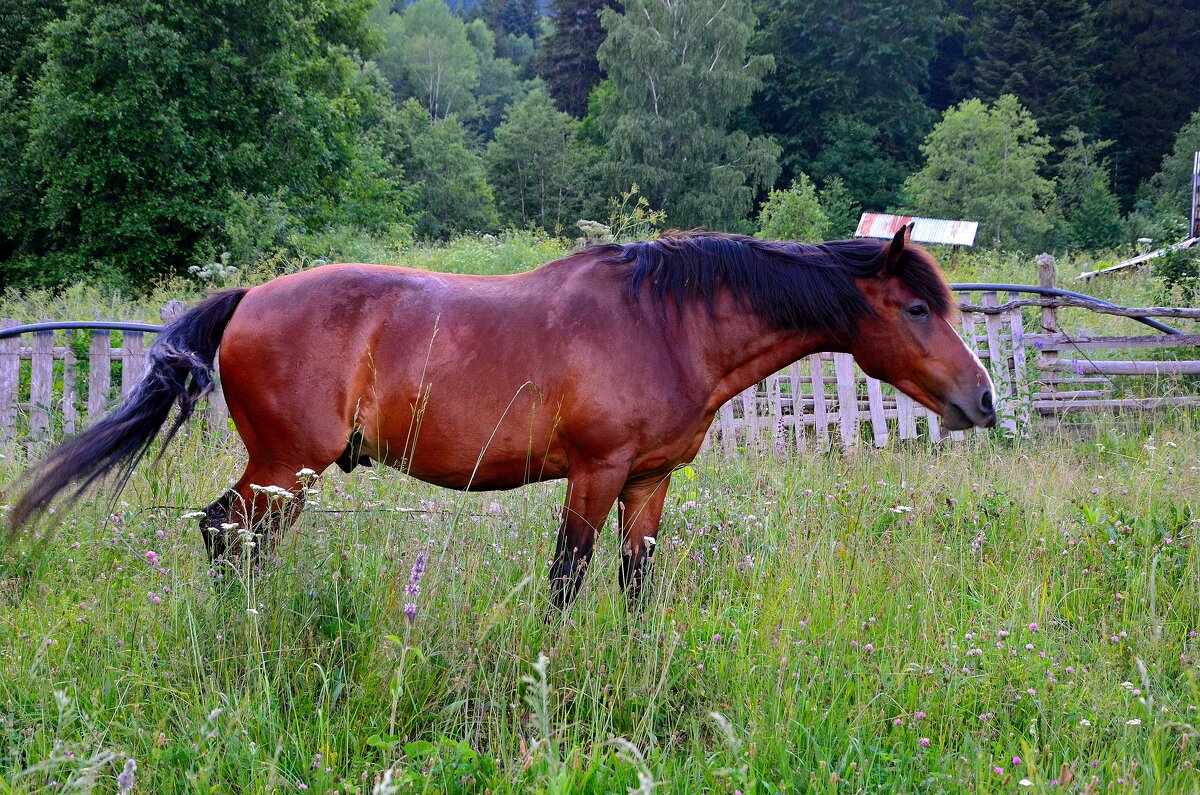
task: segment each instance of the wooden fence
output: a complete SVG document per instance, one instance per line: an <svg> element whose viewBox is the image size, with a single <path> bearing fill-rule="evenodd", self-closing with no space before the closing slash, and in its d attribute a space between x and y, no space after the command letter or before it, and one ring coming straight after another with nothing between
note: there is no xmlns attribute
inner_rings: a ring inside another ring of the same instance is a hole
<svg viewBox="0 0 1200 795"><path fill-rule="evenodd" d="M1200 405L1200 394L1132 397L1119 393L1112 378L1135 375L1169 377L1200 374L1200 362L1111 360L1111 351L1154 349L1175 346L1200 346L1200 334L1075 338L1061 331L1055 313L1061 305L1084 305L1073 299L1022 299L1019 293L978 290L959 293L962 337L992 372L1001 427L1011 435L1028 431L1039 418L1086 410L1149 409L1171 405ZM863 374L848 354L820 354L805 358L734 398L720 409L708 442L732 452L743 446L774 448L781 452L865 444L885 445L892 439L962 440L965 432L943 432L935 415L895 389ZM44 331L0 340L0 439L18 438L39 441L75 432L104 414L143 377L147 367L147 345L143 331L87 330ZM1171 317L1200 318L1200 309L1108 309L1088 304L1091 309L1117 314L1147 313ZM214 391L206 415L211 429L223 432L229 428L223 395ZM1021 310L1030 306L1041 309L1041 320L1030 334ZM167 322L184 308L174 301L161 311ZM0 329L16 326L15 320L0 320Z"/></svg>
<svg viewBox="0 0 1200 795"><path fill-rule="evenodd" d="M1078 306L1106 313L1140 317L1145 315L1200 319L1200 310L1165 308L1128 309L1072 299L1023 299L1018 292L974 290L958 292L962 337L990 371L995 385L1000 427L1009 434L1027 433L1039 420L1080 411L1144 410L1181 405L1200 406L1200 394L1131 397L1123 394L1112 378L1121 376L1166 377L1200 374L1200 361L1132 361L1109 359L1113 351L1200 346L1200 334L1076 337L1060 331L1056 311L1062 306ZM850 448L867 442L881 447L893 439L963 440L969 432L941 430L937 416L899 391L860 372L849 354L820 354L808 357L740 394L720 409L708 441L731 452L742 446L773 447L782 453L794 449L827 449L834 443ZM1022 308L1040 307L1042 316L1033 333L1027 330Z"/></svg>

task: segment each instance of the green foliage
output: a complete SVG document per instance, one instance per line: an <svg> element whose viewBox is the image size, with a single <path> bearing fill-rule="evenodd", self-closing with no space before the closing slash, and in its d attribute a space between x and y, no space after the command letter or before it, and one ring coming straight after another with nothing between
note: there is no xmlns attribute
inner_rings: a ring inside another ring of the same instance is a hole
<svg viewBox="0 0 1200 795"><path fill-rule="evenodd" d="M802 174L787 190L772 190L763 204L758 217L759 238L805 242L819 242L825 240L830 227L830 221L822 207L815 187L806 175Z"/></svg>
<svg viewBox="0 0 1200 795"><path fill-rule="evenodd" d="M588 113L589 95L605 76L595 54L606 37L600 19L600 10L608 8L620 10L621 4L615 0L551 0L554 11L554 29L543 42L537 71L545 82L548 90L560 108L576 117L582 117Z"/></svg>
<svg viewBox="0 0 1200 795"><path fill-rule="evenodd" d="M1200 108L1197 108L1188 121L1179 129L1169 154L1163 158L1159 171L1152 176L1147 186L1156 211L1164 215L1186 220L1191 210L1194 154L1200 150Z"/></svg>
<svg viewBox="0 0 1200 795"><path fill-rule="evenodd" d="M497 228L498 220L491 186L486 181L482 159L469 145L467 131L454 115L438 121L431 118L428 111L415 100L409 99L401 109L402 125L407 145L404 161L405 173L419 185L419 192L413 204L417 234L425 238L446 238L456 233L467 231L485 231Z"/></svg>
<svg viewBox="0 0 1200 795"><path fill-rule="evenodd" d="M236 0L95 2L70 1L62 18L48 27L41 45L46 60L32 89L18 174L24 174L24 195L34 204L18 233L18 255L64 263L53 279L81 278L98 263L143 286L157 275L175 272L223 247L223 226L232 196L283 194L293 213L308 227L317 227L355 217L353 188L379 207L372 212L388 224L404 224L404 214L395 171L375 147L369 126L388 102L371 70L361 69L355 59L376 44L365 25L367 5L363 0L276 0L252 8ZM20 260L2 266L20 278ZM11 159L4 166L7 177L14 172Z"/></svg>
<svg viewBox="0 0 1200 795"><path fill-rule="evenodd" d="M1030 250L1039 247L1051 225L1046 212L1053 199L1053 184L1041 176L1050 146L1038 132L1037 123L1012 95L1001 96L991 107L975 98L948 110L930 133L921 149L926 159L924 167L904 183L905 206L924 215L979 221L981 243Z"/></svg>
<svg viewBox="0 0 1200 795"><path fill-rule="evenodd" d="M1105 94L1104 104L1115 115L1120 167L1116 176L1120 193L1128 199L1139 185L1156 172L1163 156L1170 152L1176 135L1196 108L1196 65L1200 60L1200 6L1176 0L1106 0L1100 7L1100 21L1104 35L1102 86Z"/></svg>
<svg viewBox="0 0 1200 795"><path fill-rule="evenodd" d="M556 110L550 96L543 89L538 89L509 109L504 123L496 131L494 140L489 144L485 160L502 222L522 228L536 226L555 233L579 217L580 206L581 178L585 171L580 148L575 143L576 122L568 115Z"/></svg>
<svg viewBox="0 0 1200 795"><path fill-rule="evenodd" d="M1004 95L1014 95L1038 121L1042 130L1054 141L1071 127L1078 127L1094 135L1103 115L1098 78L1101 67L1095 7L1089 0L982 0L976 4L966 55L971 79L963 87L967 95L993 102Z"/></svg>
<svg viewBox="0 0 1200 795"><path fill-rule="evenodd" d="M399 97L417 97L434 120L439 121L456 112L467 117L474 111L475 92L480 80L479 54L468 38L466 23L451 12L444 0L420 0L405 7L401 14L391 14L383 21L385 41L379 64Z"/></svg>
<svg viewBox="0 0 1200 795"><path fill-rule="evenodd" d="M498 57L495 36L482 21L477 19L467 26L468 37L476 50L480 65L480 82L476 97L476 111L470 116L463 115L465 123L481 140L493 136L503 117L504 111L528 95L533 83L522 78L522 69L513 61L506 57Z"/></svg>
<svg viewBox="0 0 1200 795"><path fill-rule="evenodd" d="M769 139L731 130L733 115L745 107L771 65L770 57L746 55L755 20L746 0L701 0L673 4L631 0L622 15L608 8L601 12L601 21L608 35L598 53L600 65L608 71L615 89L611 102L604 105L601 125L606 135L612 186L639 183L652 205L665 209L671 222L682 227L704 226L718 231L738 228L748 212L758 189L771 186L778 174L779 147Z"/></svg>
<svg viewBox="0 0 1200 795"><path fill-rule="evenodd" d="M1107 160L1101 157L1102 153L1112 145L1113 141L1091 141L1079 128L1070 128L1064 138L1068 145L1062 152L1061 161L1057 169L1056 191L1059 209L1068 226L1068 243L1071 247L1092 250L1110 248L1122 242L1124 230L1118 200L1111 190L1110 167Z"/></svg>
<svg viewBox="0 0 1200 795"><path fill-rule="evenodd" d="M818 196L821 208L829 220L829 226L825 234L831 239L847 239L853 236L862 213L862 207L854 198L840 177L832 177L819 192Z"/></svg>
<svg viewBox="0 0 1200 795"><path fill-rule="evenodd" d="M900 184L917 166L919 144L936 117L923 101L942 17L944 3L919 0L870 0L848 3L831 0L785 0L757 4L764 24L753 51L773 56L776 65L751 109L755 124L782 144L787 175L805 172L822 184L839 177L855 199L873 210L894 205Z"/></svg>
<svg viewBox="0 0 1200 795"><path fill-rule="evenodd" d="M1164 287L1164 300L1172 300L1171 291L1177 289L1184 300L1190 303L1200 297L1200 255L1193 249L1170 250L1152 261L1153 273L1162 280Z"/></svg>

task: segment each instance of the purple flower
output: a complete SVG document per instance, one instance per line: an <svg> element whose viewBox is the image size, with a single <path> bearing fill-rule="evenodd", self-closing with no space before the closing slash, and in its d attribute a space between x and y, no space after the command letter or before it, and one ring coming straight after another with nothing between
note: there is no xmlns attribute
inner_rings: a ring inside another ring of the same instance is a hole
<svg viewBox="0 0 1200 795"><path fill-rule="evenodd" d="M118 791L119 795L128 795L132 790L135 782L134 775L137 769L136 761L132 758L128 758L122 771L118 777Z"/></svg>
<svg viewBox="0 0 1200 795"><path fill-rule="evenodd" d="M931 743L930 739L926 737L920 738L920 744L922 748L928 748Z"/></svg>
<svg viewBox="0 0 1200 795"><path fill-rule="evenodd" d="M404 592L414 600L404 605L404 612L409 621L414 621L417 610L416 600L420 593L420 584L426 568L426 553L422 551L417 556L411 569L409 581Z"/></svg>

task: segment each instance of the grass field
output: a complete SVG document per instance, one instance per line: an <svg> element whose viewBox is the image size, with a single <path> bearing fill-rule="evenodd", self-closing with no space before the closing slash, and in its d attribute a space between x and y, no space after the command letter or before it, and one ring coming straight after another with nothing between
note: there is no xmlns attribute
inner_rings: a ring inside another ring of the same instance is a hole
<svg viewBox="0 0 1200 795"><path fill-rule="evenodd" d="M615 539L609 527L582 595L566 621L547 625L546 570L562 486L550 483L503 494L466 495L432 489L386 469L327 475L295 530L260 566L211 570L193 520L180 518L221 491L240 464L237 448L190 434L155 469L143 465L118 503L97 495L54 515L41 538L26 535L5 551L0 584L0 792L117 791L117 776L133 758L138 792L693 792L1193 792L1200 789L1196 743L1200 565L1194 544L1200 507L1196 418L1173 414L1152 428L1104 421L1013 442L985 436L934 450L924 445L776 459L766 454L703 458L675 476L643 615L631 619L616 583ZM24 452L12 446L0 464L5 484L24 468ZM407 592L418 555L426 562L417 596Z"/></svg>

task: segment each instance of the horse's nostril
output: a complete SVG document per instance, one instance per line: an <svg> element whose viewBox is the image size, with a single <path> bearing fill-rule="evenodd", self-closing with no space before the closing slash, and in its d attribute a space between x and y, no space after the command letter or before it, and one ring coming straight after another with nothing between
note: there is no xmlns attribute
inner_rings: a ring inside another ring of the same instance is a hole
<svg viewBox="0 0 1200 795"><path fill-rule="evenodd" d="M993 411L993 400L991 390L985 390L982 395L981 400L981 405L984 412L989 412Z"/></svg>

